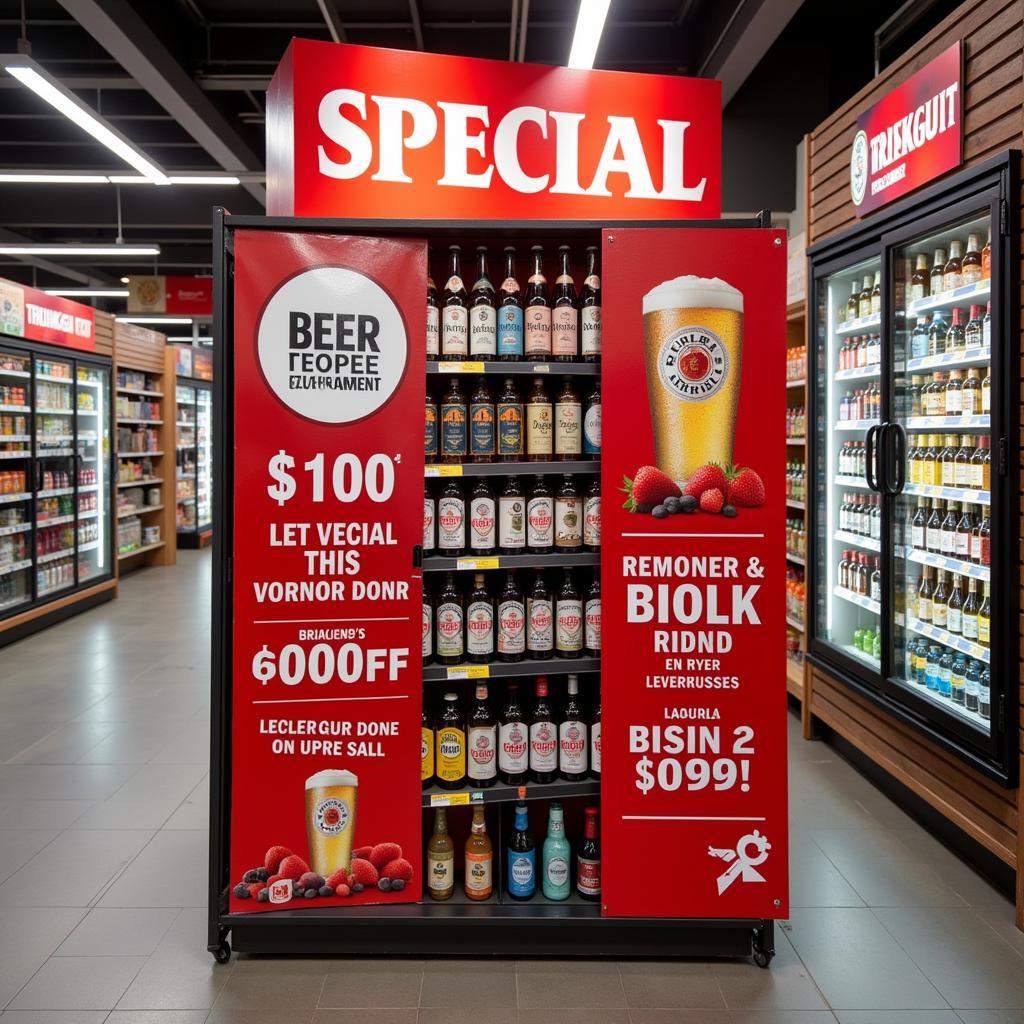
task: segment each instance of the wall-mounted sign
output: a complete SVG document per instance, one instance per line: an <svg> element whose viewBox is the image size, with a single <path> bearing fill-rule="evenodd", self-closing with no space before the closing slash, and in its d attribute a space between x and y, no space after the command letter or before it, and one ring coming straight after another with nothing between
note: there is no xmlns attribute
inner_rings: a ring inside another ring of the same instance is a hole
<svg viewBox="0 0 1024 1024"><path fill-rule="evenodd" d="M961 43L959 40L859 116L850 156L850 180L851 198L858 214L862 216L916 189L958 166L962 159L962 73Z"/></svg>
<svg viewBox="0 0 1024 1024"><path fill-rule="evenodd" d="M57 296L52 296L36 289L0 278L0 333L29 340L89 351L94 351L94 308Z"/></svg>
<svg viewBox="0 0 1024 1024"><path fill-rule="evenodd" d="M158 314L204 316L212 316L213 292L213 277L149 275L151 276L129 276L129 292L127 308L129 314Z"/></svg>
<svg viewBox="0 0 1024 1024"><path fill-rule="evenodd" d="M382 218L537 219L667 219L719 217L721 208L721 86L716 80L579 70L293 39L267 92L267 210L274 215Z"/></svg>

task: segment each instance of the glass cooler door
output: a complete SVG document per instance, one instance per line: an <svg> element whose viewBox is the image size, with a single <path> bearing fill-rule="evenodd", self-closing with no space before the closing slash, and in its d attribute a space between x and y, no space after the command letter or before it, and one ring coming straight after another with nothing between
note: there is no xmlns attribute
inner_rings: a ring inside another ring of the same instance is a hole
<svg viewBox="0 0 1024 1024"><path fill-rule="evenodd" d="M213 428L212 407L212 391L207 388L196 388L196 460L197 482L197 504L196 519L198 528L208 527L212 521L212 467L213 455L212 432Z"/></svg>
<svg viewBox="0 0 1024 1024"><path fill-rule="evenodd" d="M892 315L894 421L899 432L894 502L893 622L890 688L894 696L930 715L938 708L946 726L986 745L991 732L990 671L990 617L995 595L990 584L991 546L991 235L992 213L987 203L973 213L891 247L896 283Z"/></svg>
<svg viewBox="0 0 1024 1024"><path fill-rule="evenodd" d="M110 413L110 369L79 363L77 369L77 385L76 408L78 467L77 474L77 517L78 577L81 584L111 574L109 543L110 535Z"/></svg>
<svg viewBox="0 0 1024 1024"><path fill-rule="evenodd" d="M31 361L27 354L0 346L0 615L12 614L33 600L32 509L33 470L32 451Z"/></svg>
<svg viewBox="0 0 1024 1024"><path fill-rule="evenodd" d="M855 262L816 280L816 377L814 401L814 606L812 610L812 642L823 645L828 656L856 674L877 677L881 663L881 497L869 483L868 462L881 423L881 260L874 257Z"/></svg>
<svg viewBox="0 0 1024 1024"><path fill-rule="evenodd" d="M196 514L197 495L196 438L196 391L194 387L178 384L176 390L177 416L176 429L176 522L178 531L194 531L197 525Z"/></svg>

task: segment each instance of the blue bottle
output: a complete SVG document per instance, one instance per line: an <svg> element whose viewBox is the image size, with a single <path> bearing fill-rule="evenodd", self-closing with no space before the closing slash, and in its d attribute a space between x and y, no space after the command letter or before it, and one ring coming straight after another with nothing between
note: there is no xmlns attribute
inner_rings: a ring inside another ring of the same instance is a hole
<svg viewBox="0 0 1024 1024"><path fill-rule="evenodd" d="M547 899L555 901L567 900L571 890L571 848L565 834L562 805L557 801L550 803L548 833L543 845L542 858L542 892Z"/></svg>
<svg viewBox="0 0 1024 1024"><path fill-rule="evenodd" d="M507 875L509 896L516 900L528 900L534 895L536 888L535 844L528 830L528 811L525 803L518 803L515 810L515 829L507 848Z"/></svg>
<svg viewBox="0 0 1024 1024"><path fill-rule="evenodd" d="M504 248L505 260L505 276L499 290L497 317L497 353L500 360L522 360L524 353L524 315L520 288L515 271L515 246L508 246Z"/></svg>

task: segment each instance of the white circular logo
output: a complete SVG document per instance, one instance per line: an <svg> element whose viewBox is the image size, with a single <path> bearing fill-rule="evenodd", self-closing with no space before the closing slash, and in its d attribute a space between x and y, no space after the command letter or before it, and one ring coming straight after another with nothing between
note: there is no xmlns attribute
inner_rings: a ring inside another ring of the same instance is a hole
<svg viewBox="0 0 1024 1024"><path fill-rule="evenodd" d="M703 326L686 326L675 331L666 338L659 351L658 364L659 374L662 384L677 397L685 401L703 401L718 392L726 380L729 369L729 358L727 350L718 336Z"/></svg>
<svg viewBox="0 0 1024 1024"><path fill-rule="evenodd" d="M349 822L350 812L348 805L343 801L336 798L327 798L319 802L316 807L314 817L317 830L325 835L332 836L337 835L344 831Z"/></svg>
<svg viewBox="0 0 1024 1024"><path fill-rule="evenodd" d="M854 205L859 206L865 198L868 179L868 137L864 130L859 130L855 136L851 150L850 165L850 175L851 197Z"/></svg>
<svg viewBox="0 0 1024 1024"><path fill-rule="evenodd" d="M398 307L380 285L358 271L337 267L318 267L303 272L285 282L269 300L260 319L257 334L259 361L264 377L276 396L298 415L323 423L351 423L370 415L386 403L398 387L404 373L408 351L407 333Z"/></svg>

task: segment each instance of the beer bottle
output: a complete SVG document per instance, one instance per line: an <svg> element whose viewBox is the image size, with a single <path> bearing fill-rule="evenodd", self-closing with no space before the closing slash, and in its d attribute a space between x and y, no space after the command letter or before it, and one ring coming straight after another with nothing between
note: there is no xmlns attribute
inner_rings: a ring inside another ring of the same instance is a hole
<svg viewBox="0 0 1024 1024"><path fill-rule="evenodd" d="M934 591L931 597L931 623L938 628L946 628L948 596L946 589L946 574L944 570L937 570L937 580Z"/></svg>
<svg viewBox="0 0 1024 1024"><path fill-rule="evenodd" d="M921 254L916 257L914 272L911 279L911 300L915 302L927 297L929 293L929 285L928 262L926 255Z"/></svg>
<svg viewBox="0 0 1024 1024"><path fill-rule="evenodd" d="M488 463L494 459L496 446L495 429L495 405L485 380L482 376L470 400L469 411L469 449L471 461L477 463Z"/></svg>
<svg viewBox="0 0 1024 1024"><path fill-rule="evenodd" d="M930 271L929 286L929 294L932 296L938 296L943 290L943 275L945 266L947 261L946 256L946 252L942 247L935 250L933 263Z"/></svg>
<svg viewBox="0 0 1024 1024"><path fill-rule="evenodd" d="M571 781L581 780L586 777L588 768L587 761L588 750L587 727L583 714L583 709L579 699L579 684L577 675L569 674L567 682L567 696L559 726L559 772L562 778Z"/></svg>
<svg viewBox="0 0 1024 1024"><path fill-rule="evenodd" d="M926 500L924 497L918 497L916 510L910 522L911 540L911 544L912 548L918 551L925 551Z"/></svg>
<svg viewBox="0 0 1024 1024"><path fill-rule="evenodd" d="M428 270L427 293L426 328L426 359L437 359L440 353L440 313L437 289L433 279ZM428 253L428 268L430 261Z"/></svg>
<svg viewBox="0 0 1024 1024"><path fill-rule="evenodd" d="M526 452L528 461L551 461L553 446L553 409L542 378L538 377L533 380L533 386L526 403Z"/></svg>
<svg viewBox="0 0 1024 1024"><path fill-rule="evenodd" d="M924 622L930 622L932 617L932 606L931 601L933 590L931 579L931 569L927 566L922 569L918 588L916 603L917 617Z"/></svg>
<svg viewBox="0 0 1024 1024"><path fill-rule="evenodd" d="M962 414L966 416L979 415L981 411L981 384L979 371L975 369L969 369L964 380L961 395Z"/></svg>
<svg viewBox="0 0 1024 1024"><path fill-rule="evenodd" d="M583 646L583 616L582 601L570 570L566 570L561 588L555 601L555 622L556 628L555 647L557 657L579 657Z"/></svg>
<svg viewBox="0 0 1024 1024"><path fill-rule="evenodd" d="M965 333L965 328L962 322L962 310L954 308L951 315L951 322L947 331L944 352L963 352L966 346ZM953 371L951 377L960 371ZM959 407L955 411L959 414ZM962 372L958 375L962 378Z"/></svg>
<svg viewBox="0 0 1024 1024"><path fill-rule="evenodd" d="M527 502L526 525L526 547L532 553L541 553L550 552L554 546L554 521L555 517L554 498L543 476L537 474Z"/></svg>
<svg viewBox="0 0 1024 1024"><path fill-rule="evenodd" d="M973 233L968 235L967 247L962 260L961 271L961 283L965 285L970 284L977 284L982 278L982 256L979 245L979 236Z"/></svg>
<svg viewBox="0 0 1024 1024"><path fill-rule="evenodd" d="M880 315L881 304L880 271L875 271L870 300L870 311L872 315Z"/></svg>
<svg viewBox="0 0 1024 1024"><path fill-rule="evenodd" d="M474 788L486 788L494 785L497 780L497 724L491 707L488 700L488 687L486 683L478 683L475 690L475 700L467 719L467 773L469 785Z"/></svg>
<svg viewBox="0 0 1024 1024"><path fill-rule="evenodd" d="M422 589L422 662L427 665L433 659L434 649L434 616L432 598L428 587L424 581Z"/></svg>
<svg viewBox="0 0 1024 1024"><path fill-rule="evenodd" d="M955 545L955 558L968 563L971 559L971 539L973 528L973 519L970 512L970 507L968 503L961 503L961 516L957 525Z"/></svg>
<svg viewBox="0 0 1024 1024"><path fill-rule="evenodd" d="M542 849L542 893L548 900L561 901L569 898L571 886L570 872L571 848L565 835L562 804L558 801L552 801L549 806L548 832Z"/></svg>
<svg viewBox="0 0 1024 1024"><path fill-rule="evenodd" d="M585 628L584 633L584 646L588 654L595 657L600 656L601 646L601 600L600 577L599 572L595 571L593 579L588 589L584 607Z"/></svg>
<svg viewBox="0 0 1024 1024"><path fill-rule="evenodd" d="M551 592L548 588L542 572L538 571L535 576L526 607L527 621L527 640L526 644L528 656L533 659L546 659L552 657L554 642L554 616Z"/></svg>
<svg viewBox="0 0 1024 1024"><path fill-rule="evenodd" d="M577 850L577 892L581 898L590 901L599 901L601 894L600 849L597 824L598 808L588 806L585 810L585 819L583 836Z"/></svg>
<svg viewBox="0 0 1024 1024"><path fill-rule="evenodd" d="M964 346L967 351L977 351L981 349L983 344L983 325L980 304L971 304L969 311L969 317L964 329ZM965 414L970 411L966 408Z"/></svg>
<svg viewBox="0 0 1024 1024"><path fill-rule="evenodd" d="M593 713L590 725L590 776L599 780L601 776L601 704L599 699Z"/></svg>
<svg viewBox="0 0 1024 1024"><path fill-rule="evenodd" d="M845 322L856 320L859 315L859 304L860 284L858 280L854 280L851 284L852 289L851 294L847 301L846 314L846 318Z"/></svg>
<svg viewBox="0 0 1024 1024"><path fill-rule="evenodd" d="M498 313L498 351L499 359L506 361L522 360L524 353L524 318L521 293L515 270L516 251L514 246L506 246L504 250L505 260L505 277L500 287L501 295Z"/></svg>
<svg viewBox="0 0 1024 1024"><path fill-rule="evenodd" d="M429 463L436 460L438 455L438 406L436 398L427 390L425 397L425 420L424 451L425 461Z"/></svg>
<svg viewBox="0 0 1024 1024"><path fill-rule="evenodd" d="M577 296L570 265L571 251L569 245L563 245L558 248L560 271L555 283L555 290L551 320L551 346L553 361L568 362L574 361L578 355L578 327Z"/></svg>
<svg viewBox="0 0 1024 1024"><path fill-rule="evenodd" d="M470 537L469 550L475 555L489 555L494 552L496 545L496 509L494 495L486 477L480 477L475 484L470 500L470 511L469 515Z"/></svg>
<svg viewBox="0 0 1024 1024"><path fill-rule="evenodd" d="M436 503L431 494L429 485L425 481L424 492L423 519L423 555L429 555L436 549Z"/></svg>
<svg viewBox="0 0 1024 1024"><path fill-rule="evenodd" d="M465 783L466 769L466 750L464 724L455 693L449 692L444 695L436 733L436 750L435 767L438 787L451 790L460 788Z"/></svg>
<svg viewBox="0 0 1024 1024"><path fill-rule="evenodd" d="M435 809L433 831L427 845L427 889L429 897L435 900L448 900L454 892L454 845L447 830L446 808L442 806Z"/></svg>
<svg viewBox="0 0 1024 1024"><path fill-rule="evenodd" d="M940 499L933 499L931 512L925 526L925 542L927 551L938 555L941 551L941 530L942 518L939 511L940 507Z"/></svg>
<svg viewBox="0 0 1024 1024"><path fill-rule="evenodd" d="M464 887L466 895L470 900L479 901L487 900L491 896L493 889L493 853L491 841L487 833L483 804L474 806L470 835L465 845L465 870Z"/></svg>
<svg viewBox="0 0 1024 1024"><path fill-rule="evenodd" d="M580 345L583 362L597 362L601 358L601 285L598 267L598 247L593 245L586 248L586 273L580 298Z"/></svg>
<svg viewBox="0 0 1024 1024"><path fill-rule="evenodd" d="M556 495L554 508L555 516L555 549L565 552L576 552L582 549L582 501L571 475L565 474Z"/></svg>
<svg viewBox="0 0 1024 1024"><path fill-rule="evenodd" d="M595 474L588 488L583 505L583 543L587 550L595 552L600 551L601 537L601 517L600 474Z"/></svg>
<svg viewBox="0 0 1024 1024"><path fill-rule="evenodd" d="M862 318L871 316L871 295L873 284L873 276L869 274L863 276L863 286L858 299L858 316Z"/></svg>
<svg viewBox="0 0 1024 1024"><path fill-rule="evenodd" d="M466 402L458 377L453 375L449 382L448 389L442 397L440 409L441 425L441 462L447 464L456 464L464 461L467 453L467 409Z"/></svg>
<svg viewBox="0 0 1024 1024"><path fill-rule="evenodd" d="M495 611L493 598L487 589L484 573L476 573L466 612L466 633L467 661L484 665L493 659L495 644Z"/></svg>
<svg viewBox="0 0 1024 1024"><path fill-rule="evenodd" d="M556 459L566 461L580 459L582 448L582 404L570 378L566 378L561 391L556 399L554 407L554 451Z"/></svg>
<svg viewBox="0 0 1024 1024"><path fill-rule="evenodd" d="M991 609L989 589L989 582L984 580L982 601L978 611L977 620L978 630L977 641L979 645L985 648L990 648L990 626Z"/></svg>
<svg viewBox="0 0 1024 1024"><path fill-rule="evenodd" d="M498 631L497 644L498 660L505 662L516 662L523 659L525 648L526 620L525 604L522 592L516 581L514 572L507 572L505 585L498 601Z"/></svg>
<svg viewBox="0 0 1024 1024"><path fill-rule="evenodd" d="M495 292L487 272L487 246L478 246L476 250L477 268L477 277L472 290L469 313L470 328L469 349L471 358L487 361L495 358L497 353L496 328Z"/></svg>
<svg viewBox="0 0 1024 1024"><path fill-rule="evenodd" d="M462 594L455 584L453 573L447 573L442 589L438 595L435 616L437 634L436 643L436 659L439 664L451 665L460 662L464 655L464 610Z"/></svg>
<svg viewBox="0 0 1024 1024"><path fill-rule="evenodd" d="M961 585L961 577L955 572L952 576L952 588L947 603L947 623L946 628L949 633L960 635L963 629L962 613L963 609L963 595Z"/></svg>
<svg viewBox="0 0 1024 1024"><path fill-rule="evenodd" d="M461 248L457 245L449 246L448 276L442 299L441 360L458 361L466 359L468 352L468 297L460 270Z"/></svg>
<svg viewBox="0 0 1024 1024"><path fill-rule="evenodd" d="M950 501L946 503L946 512L942 522L940 545L940 554L951 559L955 557L956 545L956 536L958 521L955 503Z"/></svg>
<svg viewBox="0 0 1024 1024"><path fill-rule="evenodd" d="M540 676L535 680L535 700L531 710L529 734L530 740L529 766L533 780L538 783L549 783L554 781L556 776L558 751L557 730L554 720L553 711L548 699L548 683L546 677Z"/></svg>
<svg viewBox="0 0 1024 1024"><path fill-rule="evenodd" d="M526 542L525 509L526 502L517 477L509 475L499 498L498 533L499 548L502 554L518 554L523 552Z"/></svg>
<svg viewBox="0 0 1024 1024"><path fill-rule="evenodd" d="M456 557L462 554L466 545L466 517L464 496L459 481L455 478L450 478L442 490L437 503L438 553L444 557Z"/></svg>
<svg viewBox="0 0 1024 1024"><path fill-rule="evenodd" d="M991 314L991 299L986 303L986 313L982 320L982 345L986 350L990 348L991 344L992 317ZM983 412L989 412L988 404L983 397ZM990 378L986 376L986 381Z"/></svg>
<svg viewBox="0 0 1024 1024"><path fill-rule="evenodd" d="M496 442L499 461L522 461L524 453L523 420L524 409L514 386L512 378L506 378L496 404L497 435Z"/></svg>
<svg viewBox="0 0 1024 1024"><path fill-rule="evenodd" d="M500 778L505 784L517 786L526 783L529 764L529 728L526 722L523 710L519 702L519 683L509 682L505 707L500 712L498 764Z"/></svg>
<svg viewBox="0 0 1024 1024"><path fill-rule="evenodd" d="M536 888L535 844L528 830L528 812L526 803L517 803L515 810L514 830L508 844L507 857L508 895L515 900L528 900L534 895Z"/></svg>
<svg viewBox="0 0 1024 1024"><path fill-rule="evenodd" d="M958 240L951 240L949 258L943 269L943 289L948 292L961 286L962 258L963 243Z"/></svg>
<svg viewBox="0 0 1024 1024"><path fill-rule="evenodd" d="M978 615L979 603L977 593L977 581L972 576L968 581L968 594L963 604L961 617L962 627L962 634L965 639L972 642L978 642Z"/></svg>
<svg viewBox="0 0 1024 1024"><path fill-rule="evenodd" d="M583 418L583 437L582 450L584 457L592 459L599 459L601 452L601 401L600 380L596 379L592 391L587 398L585 412Z"/></svg>
<svg viewBox="0 0 1024 1024"><path fill-rule="evenodd" d="M543 247L539 245L531 246L533 270L528 282L524 315L524 339L525 355L527 359L549 359L551 355L551 310L548 304L546 281L542 270Z"/></svg>
<svg viewBox="0 0 1024 1024"><path fill-rule="evenodd" d="M422 707L421 742L421 787L426 790L432 785L434 777L435 735L429 713L425 701Z"/></svg>

